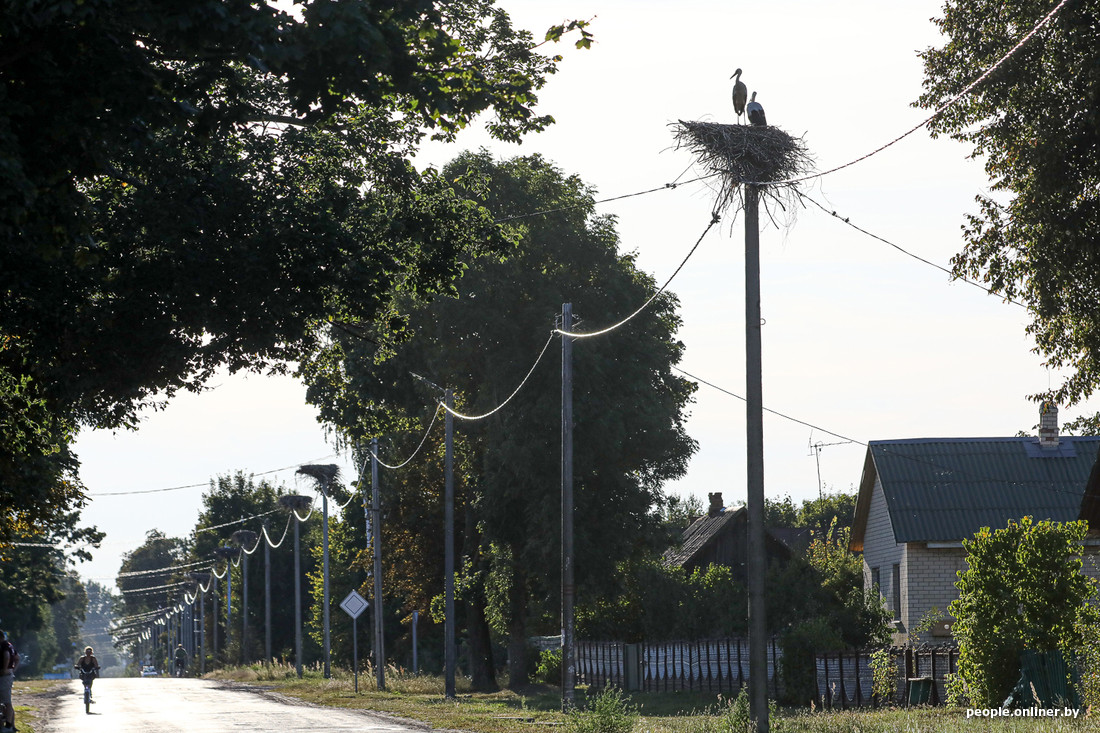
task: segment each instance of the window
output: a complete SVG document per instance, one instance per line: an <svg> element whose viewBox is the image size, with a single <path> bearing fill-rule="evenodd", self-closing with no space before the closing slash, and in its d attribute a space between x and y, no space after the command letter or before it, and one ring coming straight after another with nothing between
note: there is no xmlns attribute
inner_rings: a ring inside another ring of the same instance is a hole
<svg viewBox="0 0 1100 733"><path fill-rule="evenodd" d="M881 585L880 568L876 567L871 568L871 586L873 591L879 594L880 598L882 594Z"/></svg>
<svg viewBox="0 0 1100 733"><path fill-rule="evenodd" d="M901 608L901 590L900 567L899 563L892 566L892 580L893 612L894 620L900 620L901 616L900 612Z"/></svg>

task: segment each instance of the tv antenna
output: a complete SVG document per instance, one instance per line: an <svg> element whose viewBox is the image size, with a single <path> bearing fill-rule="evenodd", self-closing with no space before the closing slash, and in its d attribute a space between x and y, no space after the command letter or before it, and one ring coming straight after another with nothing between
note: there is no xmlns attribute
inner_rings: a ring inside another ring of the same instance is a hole
<svg viewBox="0 0 1100 733"><path fill-rule="evenodd" d="M825 447L841 445L852 443L855 441L849 440L828 443L818 442L810 442L809 446L811 453L815 458L817 471L817 475L819 487L819 499L823 499L823 490L820 469L820 455L821 449ZM812 432L810 440L812 441Z"/></svg>

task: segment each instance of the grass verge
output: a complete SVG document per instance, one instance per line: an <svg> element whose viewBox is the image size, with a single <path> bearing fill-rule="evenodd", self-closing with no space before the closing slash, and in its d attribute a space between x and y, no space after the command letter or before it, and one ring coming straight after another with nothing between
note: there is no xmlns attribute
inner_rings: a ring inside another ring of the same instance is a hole
<svg viewBox="0 0 1100 733"><path fill-rule="evenodd" d="M520 691L503 690L493 693L472 693L467 682L459 679L457 700L444 699L442 677L409 675L393 669L388 672L385 692L375 690L373 673L360 674L358 694L351 673L334 669L331 679L325 679L318 669L307 670L303 679L297 679L293 667L249 667L221 670L206 677L262 686L299 700L321 705L369 710L430 724L432 728L488 733L502 733L560 727L563 733L576 727L560 710L559 688L536 684ZM965 709L921 708L908 710L818 711L781 709L772 722L771 733L1077 733L1100 730L1100 723L1082 713L1076 720L1063 718L1017 718L1001 719L967 718ZM728 706L730 701L705 693L635 693L629 701L640 710L633 729L637 733L744 733L731 727ZM577 702L583 706L587 698L583 689L578 691Z"/></svg>
<svg viewBox="0 0 1100 733"><path fill-rule="evenodd" d="M41 711L52 689L64 681L54 680L16 680L13 686L12 697L14 705L16 726L21 733L35 733L44 722L41 716Z"/></svg>

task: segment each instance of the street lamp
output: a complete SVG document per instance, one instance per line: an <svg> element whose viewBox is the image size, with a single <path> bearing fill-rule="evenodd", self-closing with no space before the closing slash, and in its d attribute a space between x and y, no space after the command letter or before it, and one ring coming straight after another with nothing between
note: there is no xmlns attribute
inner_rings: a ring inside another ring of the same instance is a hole
<svg viewBox="0 0 1100 733"><path fill-rule="evenodd" d="M233 559L238 556L239 552L238 548L223 546L215 549L215 555L220 558L226 560L226 626L224 643L228 661L231 628L232 600L231 572Z"/></svg>

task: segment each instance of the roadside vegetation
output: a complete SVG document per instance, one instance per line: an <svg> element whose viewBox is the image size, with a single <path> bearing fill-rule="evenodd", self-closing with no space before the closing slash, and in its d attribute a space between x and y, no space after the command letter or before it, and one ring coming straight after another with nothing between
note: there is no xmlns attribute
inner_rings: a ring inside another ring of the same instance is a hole
<svg viewBox="0 0 1100 733"><path fill-rule="evenodd" d="M461 730L476 733L502 733L558 727L569 733L739 733L747 730L747 702L703 692L622 694L612 690L603 695L579 689L577 702L583 709L569 716L560 711L560 688L548 685L531 685L519 692L505 689L491 693L472 692L467 678L457 680L457 699L448 702L443 695L443 679L439 676L411 674L391 667L387 671L385 692L375 690L373 669L367 668L359 675L359 693L354 690L354 678L349 670L333 668L331 679L325 679L318 668L308 669L299 681L292 665L256 666L220 670L208 678L251 684L306 702L328 706L372 710L386 715L429 723L435 729ZM993 720L967 717L965 708L930 707L849 711L826 711L811 707L803 708L776 708L772 713L771 728L774 733L972 733L1065 733L1095 729L1095 720L1082 713L1077 720L1042 718Z"/></svg>

